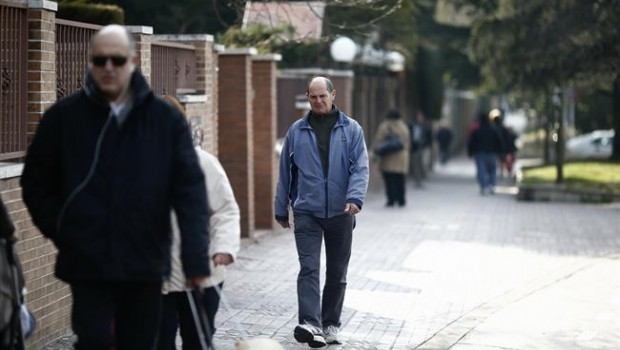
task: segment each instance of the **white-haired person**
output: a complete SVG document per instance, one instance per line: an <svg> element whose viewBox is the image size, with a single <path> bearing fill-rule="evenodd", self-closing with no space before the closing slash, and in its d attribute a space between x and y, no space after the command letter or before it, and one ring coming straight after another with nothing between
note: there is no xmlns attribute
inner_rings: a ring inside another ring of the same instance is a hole
<svg viewBox="0 0 620 350"><path fill-rule="evenodd" d="M220 300L220 294L216 288L222 289L225 276L225 267L234 262L240 246L240 211L231 186L223 167L215 156L196 146L195 148L200 164L205 176L209 212L210 216L209 221L211 268L212 275L201 284L199 293L194 293L195 302L203 304L195 307L202 307L206 313L208 324L204 340L206 344L211 343L215 330L214 323ZM170 278L164 285L163 308L158 345L158 350L171 350L176 349L175 339L179 327L182 340L182 348L186 350L201 349L200 330L197 329L192 313L191 304L186 291L195 292L186 286L182 268L179 235L179 229L173 216L172 270ZM183 113L184 109L175 97L167 95L163 97ZM201 140L194 140L196 145Z"/></svg>

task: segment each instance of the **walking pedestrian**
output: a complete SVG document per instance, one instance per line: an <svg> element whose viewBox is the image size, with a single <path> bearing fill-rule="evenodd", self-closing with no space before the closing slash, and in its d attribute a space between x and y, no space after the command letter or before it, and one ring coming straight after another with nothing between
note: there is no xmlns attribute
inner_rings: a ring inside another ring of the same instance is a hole
<svg viewBox="0 0 620 350"><path fill-rule="evenodd" d="M386 206L391 207L397 202L400 207L405 206L406 202L406 190L405 181L409 166L409 145L411 144L409 130L408 126L402 121L400 113L394 109L388 112L385 120L378 127L373 143L373 150L379 142L388 138L390 134L395 134L401 141L405 147L399 151L379 157L379 169L381 170L384 182L387 200Z"/></svg>
<svg viewBox="0 0 620 350"><path fill-rule="evenodd" d="M450 155L450 147L452 142L453 136L452 130L450 128L446 123L442 123L439 128L436 135L436 139L439 147L440 157L440 162L443 166L448 162Z"/></svg>
<svg viewBox="0 0 620 350"><path fill-rule="evenodd" d="M416 188L423 188L422 180L426 177L425 162L425 152L431 143L430 136L430 129L426 121L425 115L420 110L416 114L415 119L410 124L411 146L411 170Z"/></svg>
<svg viewBox="0 0 620 350"><path fill-rule="evenodd" d="M479 126L472 134L468 142L468 155L475 158L477 174L477 178L480 188L481 195L490 194L494 193L497 178L496 167L499 155L503 153L503 142L500 134L498 130L490 124L489 117L486 113L480 113L478 117Z"/></svg>
<svg viewBox="0 0 620 350"><path fill-rule="evenodd" d="M76 349L100 350L154 349L160 324L162 280L169 274L171 237L170 210L174 208L181 230L182 260L188 286L197 287L210 273L209 262L208 210L204 177L194 150L187 122L180 113L167 103L154 95L144 77L136 66L138 59L132 37L123 26L111 25L103 28L93 36L90 48L90 63L83 89L57 102L45 112L28 150L21 182L24 200L36 225L44 236L51 239L58 249L56 276L70 285L73 298L72 313L72 328L77 337Z"/></svg>
<svg viewBox="0 0 620 350"><path fill-rule="evenodd" d="M502 151L498 157L499 165L499 175L500 179L504 178L505 170L510 176L511 168L509 171L508 167L509 167L508 163L512 158L513 154L511 148L508 144L512 141L514 147L514 140L511 136L507 128L504 124L504 111L501 109L494 109L489 112L489 117L492 123L492 125L498 132L502 140Z"/></svg>
<svg viewBox="0 0 620 350"><path fill-rule="evenodd" d="M194 293L194 297L202 304L206 313L208 323L206 344L211 344L214 333L216 329L214 325L215 317L219 307L220 295L226 273L226 266L233 263L239 250L240 242L240 210L234 196L233 190L224 169L216 157L200 148L201 139L194 139L195 149L202 169L205 175L209 212L210 256L211 276L200 285L200 293ZM193 292L185 284L185 277L182 270L180 243L180 233L176 218L173 219L172 268L170 279L164 285L163 310L158 346L159 350L176 350L176 336L179 325L183 350L193 350L201 348L199 334L193 318L187 291ZM163 97L183 113L184 109L175 97L167 95Z"/></svg>
<svg viewBox="0 0 620 350"><path fill-rule="evenodd" d="M518 151L517 145L516 145L518 137L515 131L512 127L506 127L507 133L505 143L506 161L506 165L507 175L509 179L512 179L514 175L513 172L514 164L515 164Z"/></svg>
<svg viewBox="0 0 620 350"><path fill-rule="evenodd" d="M360 212L367 190L369 174L368 158L363 131L360 125L333 104L336 92L331 81L324 77L315 77L309 83L307 93L312 110L304 117L293 123L286 134L280 159L280 172L275 201L275 219L284 228L290 228L289 215L289 205L293 210L295 239L300 266L300 271L297 279L298 317L299 325L294 328L294 336L297 341L316 348L331 344L340 344L339 333L341 323L340 319L346 288L346 275L351 253L353 229L355 225L355 215ZM326 278L322 298L320 291L320 257L323 238L325 240L326 262Z"/></svg>

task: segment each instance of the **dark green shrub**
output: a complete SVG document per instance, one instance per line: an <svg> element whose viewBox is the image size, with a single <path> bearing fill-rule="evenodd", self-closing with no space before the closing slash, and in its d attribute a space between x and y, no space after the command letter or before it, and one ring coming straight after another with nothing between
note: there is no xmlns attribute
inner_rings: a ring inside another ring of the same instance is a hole
<svg viewBox="0 0 620 350"><path fill-rule="evenodd" d="M57 18L62 19L81 22L101 25L116 24L124 24L124 13L123 9L115 5L96 4L76 3L60 3L58 6Z"/></svg>

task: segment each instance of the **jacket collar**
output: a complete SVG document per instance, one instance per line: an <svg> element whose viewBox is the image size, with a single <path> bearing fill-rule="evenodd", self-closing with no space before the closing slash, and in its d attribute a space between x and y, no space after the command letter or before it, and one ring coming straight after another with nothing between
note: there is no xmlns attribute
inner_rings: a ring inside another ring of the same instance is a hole
<svg viewBox="0 0 620 350"><path fill-rule="evenodd" d="M132 105L134 108L140 106L152 93L150 88L139 68L136 67L130 78L130 88L132 96ZM108 107L109 103L102 93L98 86L96 84L90 70L88 70L86 76L84 87L85 94L95 103Z"/></svg>
<svg viewBox="0 0 620 350"><path fill-rule="evenodd" d="M339 113L338 114L338 118L335 127L345 126L349 124L348 116L334 105L333 108L333 112ZM309 121L310 116L312 112L310 110L302 119L300 126L302 128L311 128Z"/></svg>

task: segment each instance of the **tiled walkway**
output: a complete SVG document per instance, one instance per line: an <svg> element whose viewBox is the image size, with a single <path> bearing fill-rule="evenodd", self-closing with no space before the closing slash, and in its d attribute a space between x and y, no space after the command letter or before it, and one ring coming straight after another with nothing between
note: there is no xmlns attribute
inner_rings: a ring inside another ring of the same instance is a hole
<svg viewBox="0 0 620 350"><path fill-rule="evenodd" d="M513 188L503 185L494 196L480 196L474 181L474 167L467 159L457 159L443 168L438 167L421 190L409 188L407 208L385 208L382 193L371 193L358 218L341 334L347 343L330 349L589 349L620 348L620 207L616 205L594 205L516 202ZM291 336L296 322L296 300L295 283L298 266L291 231L282 230L273 236L242 251L237 265L230 272L225 291L231 305L229 309L223 308L218 318L217 349L231 349L235 338L258 336L272 337L281 341L286 349L306 349L306 345L297 344Z"/></svg>
<svg viewBox="0 0 620 350"><path fill-rule="evenodd" d="M597 205L516 202L510 185L499 187L497 195L481 196L474 181L473 163L465 159L457 159L430 175L424 189L409 187L406 208L385 208L382 192L371 192L358 218L343 317L342 334L345 344L327 349L396 349L510 350L553 349L620 349L620 208L619 204ZM287 350L309 348L294 341L292 331L296 323L296 277L298 265L291 231L279 230L271 236L242 250L237 263L230 269L225 288L229 306L223 305L217 319L216 350L229 350L240 337L271 337L279 340Z"/></svg>

